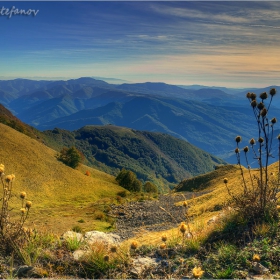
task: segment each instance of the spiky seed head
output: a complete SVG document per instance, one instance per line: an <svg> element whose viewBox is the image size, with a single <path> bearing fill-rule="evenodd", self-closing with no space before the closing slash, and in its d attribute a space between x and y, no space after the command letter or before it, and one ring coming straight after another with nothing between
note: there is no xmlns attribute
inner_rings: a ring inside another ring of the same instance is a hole
<svg viewBox="0 0 280 280"><path fill-rule="evenodd" d="M263 143L264 141L264 140L261 136L258 140L259 143Z"/></svg>
<svg viewBox="0 0 280 280"><path fill-rule="evenodd" d="M166 244L165 243L161 243L163 244L159 244L161 245L159 246L161 250L166 249Z"/></svg>
<svg viewBox="0 0 280 280"><path fill-rule="evenodd" d="M253 145L255 144L255 141L253 137L249 142L252 146Z"/></svg>
<svg viewBox="0 0 280 280"><path fill-rule="evenodd" d="M251 97L250 95L251 100L255 100L257 96L255 93L251 93Z"/></svg>
<svg viewBox="0 0 280 280"><path fill-rule="evenodd" d="M267 109L265 108L264 107L260 113L261 116L264 117L267 115Z"/></svg>
<svg viewBox="0 0 280 280"><path fill-rule="evenodd" d="M241 142L242 139L241 136L237 136L235 139L235 140L237 143Z"/></svg>
<svg viewBox="0 0 280 280"><path fill-rule="evenodd" d="M132 241L131 245L130 246L131 249L136 250L138 246L138 242L136 241Z"/></svg>
<svg viewBox="0 0 280 280"><path fill-rule="evenodd" d="M251 106L254 108L257 106L257 102L258 101L254 100L251 102Z"/></svg>
<svg viewBox="0 0 280 280"><path fill-rule="evenodd" d="M185 200L183 203L183 207L187 208L185 207L187 207L187 202Z"/></svg>
<svg viewBox="0 0 280 280"><path fill-rule="evenodd" d="M194 267L192 271L193 277L196 279L202 278L201 277L204 273L204 271L200 268L202 267Z"/></svg>
<svg viewBox="0 0 280 280"><path fill-rule="evenodd" d="M260 256L258 254L254 254L253 257L253 261L255 262L259 262L260 260Z"/></svg>
<svg viewBox="0 0 280 280"><path fill-rule="evenodd" d="M236 155L237 154L239 153L239 149L237 147L235 150Z"/></svg>
<svg viewBox="0 0 280 280"><path fill-rule="evenodd" d="M104 261L107 262L109 261L109 256L107 255L104 256Z"/></svg>
<svg viewBox="0 0 280 280"><path fill-rule="evenodd" d="M248 146L247 145L246 147L243 148L243 150L246 154L249 150Z"/></svg>
<svg viewBox="0 0 280 280"><path fill-rule="evenodd" d="M261 103L257 104L257 108L261 111L265 106L264 107L264 103L260 102Z"/></svg>
<svg viewBox="0 0 280 280"><path fill-rule="evenodd" d="M4 172L5 168L3 164L0 164L0 177L3 173L4 175Z"/></svg>
<svg viewBox="0 0 280 280"><path fill-rule="evenodd" d="M270 95L273 96L276 94L276 90L277 89L273 88L271 89L270 90Z"/></svg>
<svg viewBox="0 0 280 280"><path fill-rule="evenodd" d="M20 198L23 199L26 197L26 191L25 193L24 191L20 193Z"/></svg>
<svg viewBox="0 0 280 280"><path fill-rule="evenodd" d="M10 182L13 180L13 176L11 175L7 175L5 179L5 181L9 183Z"/></svg>
<svg viewBox="0 0 280 280"><path fill-rule="evenodd" d="M280 142L280 133L277 137L277 138Z"/></svg>
<svg viewBox="0 0 280 280"><path fill-rule="evenodd" d="M280 212L280 205L277 205L276 209Z"/></svg>
<svg viewBox="0 0 280 280"><path fill-rule="evenodd" d="M32 204L32 202L31 201L27 201L26 203L26 207L27 209L31 208Z"/></svg>
<svg viewBox="0 0 280 280"><path fill-rule="evenodd" d="M251 93L249 91L246 95L246 97L250 99L251 97Z"/></svg>
<svg viewBox="0 0 280 280"><path fill-rule="evenodd" d="M118 246L114 245L112 247L111 245L110 251L113 253L117 252L117 247Z"/></svg>
<svg viewBox="0 0 280 280"><path fill-rule="evenodd" d="M260 98L263 100L268 98L268 96L266 92L264 92L260 94Z"/></svg>
<svg viewBox="0 0 280 280"><path fill-rule="evenodd" d="M272 124L275 124L277 121L278 120L274 117L271 121Z"/></svg>
<svg viewBox="0 0 280 280"><path fill-rule="evenodd" d="M187 225L185 223L181 223L180 227L179 228L180 231L184 234L187 230Z"/></svg>
<svg viewBox="0 0 280 280"><path fill-rule="evenodd" d="M166 235L162 235L161 240L164 242L168 241L167 240L167 236Z"/></svg>
<svg viewBox="0 0 280 280"><path fill-rule="evenodd" d="M223 180L226 185L228 182L228 178L224 178L224 180Z"/></svg>
<svg viewBox="0 0 280 280"><path fill-rule="evenodd" d="M20 211L23 216L26 212L26 209L25 208L21 208Z"/></svg>
<svg viewBox="0 0 280 280"><path fill-rule="evenodd" d="M182 265L183 264L185 260L182 258L180 258L179 261Z"/></svg>

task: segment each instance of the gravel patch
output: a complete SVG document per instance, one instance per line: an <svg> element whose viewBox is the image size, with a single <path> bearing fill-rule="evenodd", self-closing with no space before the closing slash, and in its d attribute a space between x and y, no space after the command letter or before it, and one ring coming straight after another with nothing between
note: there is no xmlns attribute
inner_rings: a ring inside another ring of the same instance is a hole
<svg viewBox="0 0 280 280"><path fill-rule="evenodd" d="M181 222L185 220L185 208L181 206L175 206L175 203L184 200L184 196L188 200L194 195L190 192L185 192L181 194L163 195L159 196L158 200L148 200L135 202L131 202L121 205L112 205L110 215L111 215L117 218L115 233L121 236L122 239L127 239L133 237L138 233L140 228L142 228L149 232L167 230L176 227ZM195 193L196 197L205 193L205 192Z"/></svg>

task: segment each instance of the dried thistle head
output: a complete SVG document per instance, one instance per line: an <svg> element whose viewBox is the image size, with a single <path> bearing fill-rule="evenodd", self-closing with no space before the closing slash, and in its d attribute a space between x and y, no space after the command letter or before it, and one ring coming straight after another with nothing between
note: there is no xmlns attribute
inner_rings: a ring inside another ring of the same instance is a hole
<svg viewBox="0 0 280 280"><path fill-rule="evenodd" d="M264 141L264 140L261 136L258 140L259 143L263 143Z"/></svg>
<svg viewBox="0 0 280 280"><path fill-rule="evenodd" d="M192 271L193 276L195 279L199 279L204 273L204 271L200 268L202 267L194 267Z"/></svg>
<svg viewBox="0 0 280 280"><path fill-rule="evenodd" d="M0 177L4 172L5 168L3 164L0 164Z"/></svg>
<svg viewBox="0 0 280 280"><path fill-rule="evenodd" d="M246 154L249 150L248 146L247 145L246 147L243 148L243 150Z"/></svg>
<svg viewBox="0 0 280 280"><path fill-rule="evenodd" d="M251 100L255 100L257 96L255 93L251 93L251 97L250 95Z"/></svg>
<svg viewBox="0 0 280 280"><path fill-rule="evenodd" d="M237 147L235 150L236 155L238 152L239 154L239 149Z"/></svg>
<svg viewBox="0 0 280 280"><path fill-rule="evenodd" d="M136 250L138 247L138 242L136 241L132 241L130 247L131 249Z"/></svg>
<svg viewBox="0 0 280 280"><path fill-rule="evenodd" d="M107 262L109 261L109 256L107 255L104 256L104 261Z"/></svg>
<svg viewBox="0 0 280 280"><path fill-rule="evenodd" d="M241 136L237 136L235 139L235 140L237 143L241 142L242 139Z"/></svg>
<svg viewBox="0 0 280 280"><path fill-rule="evenodd" d="M254 260L252 261L259 262L260 260L260 256L258 254L254 254L252 259Z"/></svg>
<svg viewBox="0 0 280 280"><path fill-rule="evenodd" d="M159 244L161 245L159 246L161 250L166 249L166 244L165 243L161 243L163 244Z"/></svg>
<svg viewBox="0 0 280 280"><path fill-rule="evenodd" d="M265 106L264 103L260 102L261 103L257 104L257 108L261 111Z"/></svg>
<svg viewBox="0 0 280 280"><path fill-rule="evenodd" d="M267 115L267 109L265 108L263 108L260 113L261 116L264 117Z"/></svg>
<svg viewBox="0 0 280 280"><path fill-rule="evenodd" d="M117 252L117 247L118 246L114 245L112 247L111 245L110 251L113 253Z"/></svg>
<svg viewBox="0 0 280 280"><path fill-rule="evenodd" d="M25 208L21 208L20 211L23 216L26 212L26 209Z"/></svg>
<svg viewBox="0 0 280 280"><path fill-rule="evenodd" d="M272 124L275 124L277 121L278 120L274 117L271 121Z"/></svg>
<svg viewBox="0 0 280 280"><path fill-rule="evenodd" d="M25 193L24 191L20 193L20 198L23 199L26 197L26 191Z"/></svg>
<svg viewBox="0 0 280 280"><path fill-rule="evenodd" d="M228 182L228 178L224 178L224 180L223 180L226 185Z"/></svg>
<svg viewBox="0 0 280 280"><path fill-rule="evenodd" d="M273 96L276 94L276 90L277 89L273 88L271 89L270 90L270 95Z"/></svg>
<svg viewBox="0 0 280 280"><path fill-rule="evenodd" d="M251 93L249 91L246 95L246 96L249 100L251 97Z"/></svg>
<svg viewBox="0 0 280 280"><path fill-rule="evenodd" d="M5 179L5 180L7 183L12 182L14 178L13 174L9 175L7 175Z"/></svg>
<svg viewBox="0 0 280 280"><path fill-rule="evenodd" d="M168 241L167 240L167 236L164 234L163 236L162 234L161 240L164 242Z"/></svg>
<svg viewBox="0 0 280 280"><path fill-rule="evenodd" d="M268 98L268 96L266 92L264 92L260 94L260 98L263 100Z"/></svg>
<svg viewBox="0 0 280 280"><path fill-rule="evenodd" d="M32 204L32 202L31 201L27 201L26 203L26 207L27 209L31 208Z"/></svg>
<svg viewBox="0 0 280 280"><path fill-rule="evenodd" d="M188 204L187 203L185 200L183 203L183 207L185 207L186 208Z"/></svg>
<svg viewBox="0 0 280 280"><path fill-rule="evenodd" d="M258 101L254 100L251 102L251 106L254 108L257 106L257 102Z"/></svg>
<svg viewBox="0 0 280 280"><path fill-rule="evenodd" d="M185 233L187 230L187 225L186 224L182 222L179 227L180 232L182 232L182 234L186 234Z"/></svg>
<svg viewBox="0 0 280 280"><path fill-rule="evenodd" d="M253 145L255 144L255 141L253 137L249 142L252 146Z"/></svg>

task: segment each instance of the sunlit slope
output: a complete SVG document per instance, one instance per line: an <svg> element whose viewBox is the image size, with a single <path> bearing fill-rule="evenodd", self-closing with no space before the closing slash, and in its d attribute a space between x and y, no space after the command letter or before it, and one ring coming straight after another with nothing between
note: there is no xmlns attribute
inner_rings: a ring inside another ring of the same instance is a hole
<svg viewBox="0 0 280 280"><path fill-rule="evenodd" d="M193 192L193 198L187 201L189 209L188 212L190 219L190 227L192 232L199 235L203 232L207 232L208 226L211 231L212 224L208 225L208 221L214 217L218 217L224 210L228 210L228 206L230 203L231 198L224 183L224 178L228 178L228 186L232 194L241 194L243 191L243 180L241 176L241 171L239 165L228 165L220 167L216 170L190 179L184 180L176 187L174 195L182 196L182 201L176 204L183 209L184 192L189 191ZM141 244L156 244L160 242L163 232L147 232L136 238ZM170 239L182 236L177 227L165 232ZM278 172L278 163L274 163L268 167L268 173L273 175L269 176L277 176ZM243 167L242 168L244 175L245 181L248 187L251 187L249 170ZM258 170L254 169L252 172L252 177L258 176Z"/></svg>
<svg viewBox="0 0 280 280"><path fill-rule="evenodd" d="M51 212L53 216L64 217L71 216L76 210L87 206L101 198L115 196L118 191L123 189L115 183L115 177L85 166L80 166L77 171L69 167L58 161L55 156L56 152L35 140L5 125L0 124L0 145L1 149L0 156L0 163L5 164L5 175L14 173L16 177L14 185L14 194L24 190L28 195L28 199L32 200L33 204L32 209L34 213L42 212L41 220ZM90 172L90 176L85 175L86 170ZM17 202L15 197L13 204ZM31 214L30 219L35 218Z"/></svg>

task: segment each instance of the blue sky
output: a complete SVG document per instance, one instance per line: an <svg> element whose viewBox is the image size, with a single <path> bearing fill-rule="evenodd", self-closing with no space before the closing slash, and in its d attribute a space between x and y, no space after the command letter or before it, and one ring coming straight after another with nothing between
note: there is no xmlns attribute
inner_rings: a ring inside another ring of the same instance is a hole
<svg viewBox="0 0 280 280"><path fill-rule="evenodd" d="M0 79L21 78L43 78L58 79L77 78L83 76L111 77L136 82L150 81L184 85L196 84L235 87L254 87L280 84L280 2L260 1L218 1L214 2L182 1L178 2L170 1L118 1L108 2L94 1L78 2L74 1L52 2L45 1L17 2L12 1L6 2L0 1L0 8L34 9L39 11L36 16L15 15L10 18L4 15L0 15Z"/></svg>

